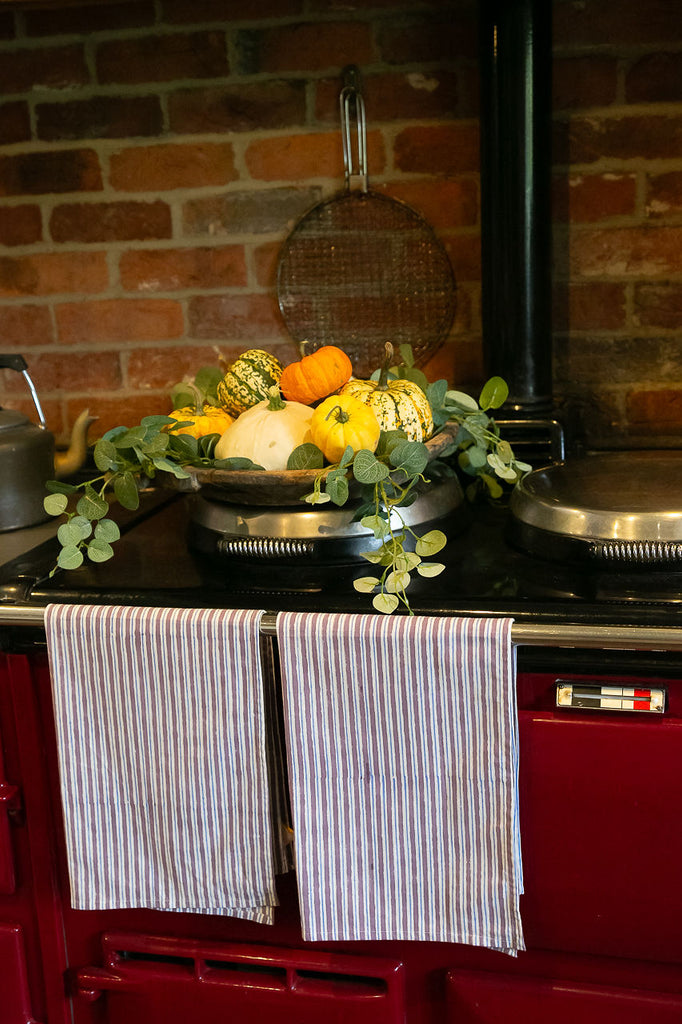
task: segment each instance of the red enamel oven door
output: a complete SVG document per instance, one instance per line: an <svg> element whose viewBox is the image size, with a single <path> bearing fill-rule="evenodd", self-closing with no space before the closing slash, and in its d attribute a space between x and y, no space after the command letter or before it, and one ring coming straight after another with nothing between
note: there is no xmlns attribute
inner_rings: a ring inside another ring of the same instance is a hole
<svg viewBox="0 0 682 1024"><path fill-rule="evenodd" d="M680 697L670 686L670 710L663 715L585 710L537 710L520 707L521 817L525 888L522 908L527 947L551 949L670 962L682 962L682 728L676 707ZM554 677L545 677L548 692L554 692Z"/></svg>
<svg viewBox="0 0 682 1024"><path fill-rule="evenodd" d="M403 1024L405 1017L403 966L399 961L245 944L211 943L120 933L106 933L102 940L102 965L77 970L74 981L75 996L105 1001L104 1017L97 1017L109 1024L184 1024L191 1021L237 1021L241 1024L263 1024L277 1021L309 1024Z"/></svg>
<svg viewBox="0 0 682 1024"><path fill-rule="evenodd" d="M682 1018L682 995L645 991L537 978L521 978L487 975L483 972L452 970L447 976L447 1024L577 1024L678 1024Z"/></svg>

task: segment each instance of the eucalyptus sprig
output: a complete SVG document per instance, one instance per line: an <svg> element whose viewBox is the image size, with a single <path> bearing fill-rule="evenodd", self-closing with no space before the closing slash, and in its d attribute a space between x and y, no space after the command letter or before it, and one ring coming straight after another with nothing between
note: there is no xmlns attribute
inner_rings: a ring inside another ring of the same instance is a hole
<svg viewBox="0 0 682 1024"><path fill-rule="evenodd" d="M95 562L104 562L113 556L112 544L120 538L120 530L115 521L109 517L110 499L114 499L125 509L134 510L139 507L139 488L141 478L153 479L158 472L169 473L179 479L189 477L184 465L213 464L211 456L219 435L211 435L198 440L188 435L170 434L164 428L178 425L169 416L147 416L134 428L119 426L105 433L94 445L93 459L100 474L78 485L55 480L47 481L48 494L43 501L45 511L52 516L65 516L65 521L59 528L57 536L61 546L56 565L50 575L58 569L77 569L86 557Z"/></svg>

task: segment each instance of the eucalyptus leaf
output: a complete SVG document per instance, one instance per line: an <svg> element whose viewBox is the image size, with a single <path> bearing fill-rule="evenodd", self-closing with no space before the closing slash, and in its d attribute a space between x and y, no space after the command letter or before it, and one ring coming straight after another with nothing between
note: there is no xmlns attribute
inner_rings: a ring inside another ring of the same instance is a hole
<svg viewBox="0 0 682 1024"><path fill-rule="evenodd" d="M46 490L51 493L56 493L66 495L70 495L78 491L78 486L60 481L56 480L48 480L46 483Z"/></svg>
<svg viewBox="0 0 682 1024"><path fill-rule="evenodd" d="M360 482L364 484L374 484L384 479L388 476L390 471L388 466L378 460L373 453L366 449L362 449L356 453L353 463L353 473L355 478Z"/></svg>
<svg viewBox="0 0 682 1024"><path fill-rule="evenodd" d="M430 578L437 576L445 569L445 565L441 563L422 562L417 568L417 573L423 577Z"/></svg>
<svg viewBox="0 0 682 1024"><path fill-rule="evenodd" d="M380 580L376 577L369 576L360 578L353 580L353 586L356 591L364 593L370 593L380 584Z"/></svg>
<svg viewBox="0 0 682 1024"><path fill-rule="evenodd" d="M385 614L391 614L398 607L399 601L398 597L393 594L383 592L376 595L373 599L372 603L374 608L378 611Z"/></svg>
<svg viewBox="0 0 682 1024"><path fill-rule="evenodd" d="M169 434L169 449L178 453L180 457L192 460L199 456L199 440L191 435L185 434Z"/></svg>
<svg viewBox="0 0 682 1024"><path fill-rule="evenodd" d="M66 495L62 493L54 493L46 496L43 500L43 507L48 515L57 516L63 514L68 505L68 499Z"/></svg>
<svg viewBox="0 0 682 1024"><path fill-rule="evenodd" d="M178 464L173 462L166 458L160 457L155 457L151 460L156 469L170 473L178 479L187 479L190 475L187 470Z"/></svg>
<svg viewBox="0 0 682 1024"><path fill-rule="evenodd" d="M484 385L479 400L479 404L482 409L498 408L503 405L507 398L509 393L508 387L505 381L499 376L494 376L487 381Z"/></svg>
<svg viewBox="0 0 682 1024"><path fill-rule="evenodd" d="M342 506L348 500L349 492L349 488L348 481L345 476L339 475L331 476L330 474L325 484L325 490L331 501L338 506Z"/></svg>
<svg viewBox="0 0 682 1024"><path fill-rule="evenodd" d="M418 566L422 562L421 557L415 552L406 551L395 557L395 569L399 572L409 572Z"/></svg>
<svg viewBox="0 0 682 1024"><path fill-rule="evenodd" d="M101 541L111 544L120 538L120 530L117 524L112 519L102 519L96 524L94 533L96 538Z"/></svg>
<svg viewBox="0 0 682 1024"><path fill-rule="evenodd" d="M329 503L331 500L330 496L326 492L314 491L304 496L303 500L307 503L312 504L318 504Z"/></svg>
<svg viewBox="0 0 682 1024"><path fill-rule="evenodd" d="M115 496L119 503L125 508L129 510L136 510L139 506L139 493L135 477L132 472L125 472L114 480L114 490Z"/></svg>
<svg viewBox="0 0 682 1024"><path fill-rule="evenodd" d="M90 487L86 487L85 492L76 505L76 510L79 515L90 520L96 520L104 517L109 512L109 506L106 500Z"/></svg>
<svg viewBox="0 0 682 1024"><path fill-rule="evenodd" d="M251 461L250 459L242 457L230 457L230 458L215 460L214 467L224 470L233 470L237 471L244 470L265 471L263 467Z"/></svg>
<svg viewBox="0 0 682 1024"><path fill-rule="evenodd" d="M119 457L119 453L115 445L110 441L102 438L94 445L93 456L94 462L98 469L103 472L116 471L118 467Z"/></svg>
<svg viewBox="0 0 682 1024"><path fill-rule="evenodd" d="M197 440L199 455L203 458L212 459L213 457L216 445L222 435L216 432L203 436Z"/></svg>
<svg viewBox="0 0 682 1024"><path fill-rule="evenodd" d="M72 570L77 568L83 564L84 557L79 547L73 546L69 546L61 549L57 559L57 563L60 568L67 570Z"/></svg>
<svg viewBox="0 0 682 1024"><path fill-rule="evenodd" d="M412 346L407 343L402 343L399 347L398 351L402 360L407 367L413 367L415 362Z"/></svg>
<svg viewBox="0 0 682 1024"><path fill-rule="evenodd" d="M415 441L406 441L394 448L390 454L390 462L395 468L403 471L408 478L421 474L428 463L429 457L427 448L423 443Z"/></svg>
<svg viewBox="0 0 682 1024"><path fill-rule="evenodd" d="M141 426L137 426L133 428L124 428L124 432L111 439L117 448L133 448L145 440L147 431L145 427Z"/></svg>
<svg viewBox="0 0 682 1024"><path fill-rule="evenodd" d="M165 426L167 426L176 422L172 417L166 415L156 414L143 417L139 423L146 428L150 428L158 430Z"/></svg>
<svg viewBox="0 0 682 1024"><path fill-rule="evenodd" d="M448 389L447 380L440 379L427 385L426 394L432 409L440 409L444 402Z"/></svg>
<svg viewBox="0 0 682 1024"><path fill-rule="evenodd" d="M464 392L453 390L448 390L445 396L445 400L449 405L456 406L460 408L467 413L474 413L479 411L479 405L473 397Z"/></svg>
<svg viewBox="0 0 682 1024"><path fill-rule="evenodd" d="M217 396L217 387L224 377L224 371L215 366L204 366L197 371L194 381L195 385L204 396L214 398Z"/></svg>
<svg viewBox="0 0 682 1024"><path fill-rule="evenodd" d="M377 458L387 457L396 446L402 442L407 440L407 436L403 430L391 430L389 431L381 431L375 454Z"/></svg>
<svg viewBox="0 0 682 1024"><path fill-rule="evenodd" d="M399 593L405 591L411 582L411 578L409 572L394 571L389 573L384 582L384 588L389 594L394 593Z"/></svg>
<svg viewBox="0 0 682 1024"><path fill-rule="evenodd" d="M415 552L421 556L429 556L434 554L443 549L447 543L447 537L441 530L431 530L418 539L415 546Z"/></svg>
<svg viewBox="0 0 682 1024"><path fill-rule="evenodd" d="M82 536L78 526L74 526L71 520L60 526L57 532L57 538L62 547L77 547L84 538Z"/></svg>
<svg viewBox="0 0 682 1024"><path fill-rule="evenodd" d="M96 562L103 562L109 560L114 554L113 549L109 543L101 539L95 538L87 544L87 555L90 560Z"/></svg>
<svg viewBox="0 0 682 1024"><path fill-rule="evenodd" d="M186 384L180 384L171 388L170 395L171 401L174 409L177 410L187 407L193 407L197 396L190 390Z"/></svg>
<svg viewBox="0 0 682 1024"><path fill-rule="evenodd" d="M374 535L377 539L381 539L390 533L390 528L388 523L385 519L378 515L365 516L361 521L361 525L372 531Z"/></svg>
<svg viewBox="0 0 682 1024"><path fill-rule="evenodd" d="M92 533L92 522L86 518L75 514L70 520L70 524L78 529L80 535L80 539L87 539ZM96 531L98 529L102 521L97 523Z"/></svg>
<svg viewBox="0 0 682 1024"><path fill-rule="evenodd" d="M365 559L371 563L376 564L380 562L382 558L382 554L381 550L369 550L360 552L360 555Z"/></svg>
<svg viewBox="0 0 682 1024"><path fill-rule="evenodd" d="M322 452L315 444L309 442L297 446L290 455L287 462L287 470L321 469L324 464L324 456Z"/></svg>

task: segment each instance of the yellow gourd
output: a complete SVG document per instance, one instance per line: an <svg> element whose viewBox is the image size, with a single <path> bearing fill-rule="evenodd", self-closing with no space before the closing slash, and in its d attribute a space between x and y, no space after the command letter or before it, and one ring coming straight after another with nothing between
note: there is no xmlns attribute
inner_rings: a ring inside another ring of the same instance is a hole
<svg viewBox="0 0 682 1024"><path fill-rule="evenodd" d="M201 412L189 406L174 410L168 415L179 423L190 421L186 426L168 426L168 431L177 434L187 434L195 438L199 438L211 434L223 434L233 421L232 417L222 409L206 404Z"/></svg>
<svg viewBox="0 0 682 1024"><path fill-rule="evenodd" d="M380 427L374 414L366 405L349 395L342 394L328 397L314 411L310 425L311 440L322 451L326 459L332 463L339 462L348 445L356 452L365 448L372 452L377 448L380 432Z"/></svg>

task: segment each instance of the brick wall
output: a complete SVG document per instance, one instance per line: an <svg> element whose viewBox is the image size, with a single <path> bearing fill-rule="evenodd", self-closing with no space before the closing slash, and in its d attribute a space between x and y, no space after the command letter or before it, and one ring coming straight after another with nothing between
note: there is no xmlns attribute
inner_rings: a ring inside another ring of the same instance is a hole
<svg viewBox="0 0 682 1024"><path fill-rule="evenodd" d="M431 221L450 255L458 284L458 313L450 336L427 370L466 388L481 381L476 0L229 0L136 0L120 3L45 8L2 4L0 27L0 350L25 353L52 427L61 440L84 405L100 417L94 433L168 408L167 387L205 362L229 361L247 346L263 345L289 361L296 353L279 316L274 277L278 248L298 218L311 204L342 187L342 162L337 109L340 70L349 62L361 66L369 120L370 179L374 187L408 201ZM677 443L682 436L682 30L678 0L555 0L555 295L555 387L560 402L580 406L595 444ZM0 403L30 411L22 379L6 371L0 378Z"/></svg>

